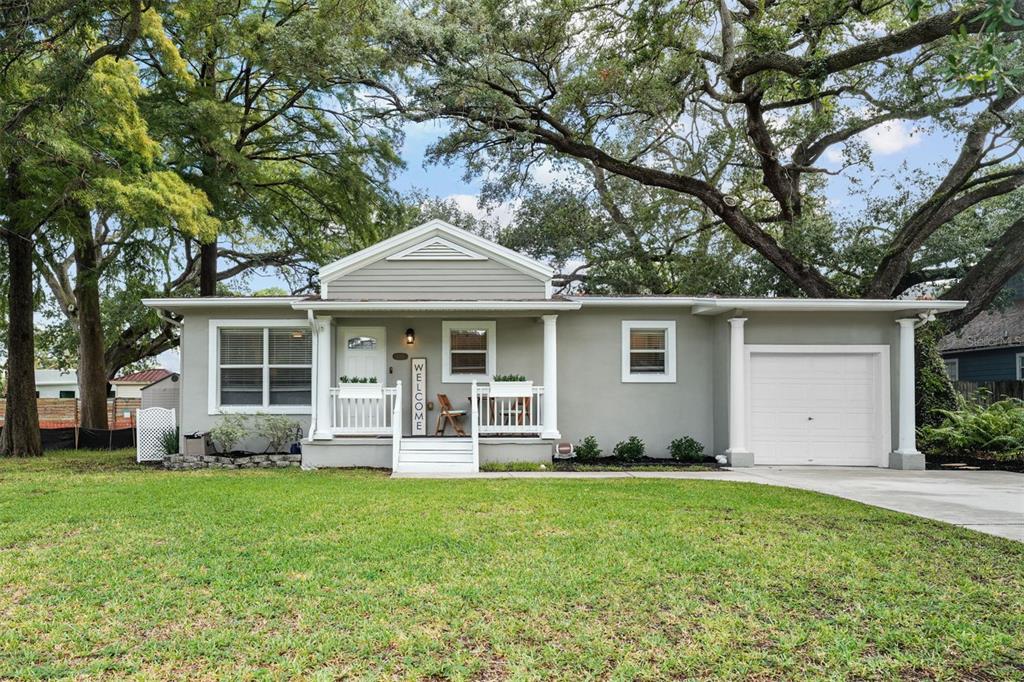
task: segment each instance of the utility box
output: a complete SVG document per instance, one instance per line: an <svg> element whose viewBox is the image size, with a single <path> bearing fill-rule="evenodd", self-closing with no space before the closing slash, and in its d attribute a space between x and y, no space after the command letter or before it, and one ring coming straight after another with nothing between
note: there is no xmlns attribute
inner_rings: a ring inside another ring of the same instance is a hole
<svg viewBox="0 0 1024 682"><path fill-rule="evenodd" d="M211 449L207 435L203 433L188 434L184 437L185 443L185 455L203 455L210 454Z"/></svg>

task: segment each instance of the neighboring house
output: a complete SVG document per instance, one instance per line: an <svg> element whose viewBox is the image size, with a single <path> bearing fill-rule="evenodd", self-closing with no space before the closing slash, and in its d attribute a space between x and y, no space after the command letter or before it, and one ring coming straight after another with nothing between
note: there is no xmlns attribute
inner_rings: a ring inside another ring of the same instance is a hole
<svg viewBox="0 0 1024 682"><path fill-rule="evenodd" d="M159 368L141 371L121 376L110 381L116 398L141 398L143 388L174 374L170 370Z"/></svg>
<svg viewBox="0 0 1024 682"><path fill-rule="evenodd" d="M178 373L169 372L168 374L146 386L141 389L141 405L143 409L154 407L159 407L176 410L176 415L180 415L180 382Z"/></svg>
<svg viewBox="0 0 1024 682"><path fill-rule="evenodd" d="M78 391L77 372L73 370L69 371L54 369L35 369L35 379L38 398L65 398L70 399L78 397Z"/></svg>
<svg viewBox="0 0 1024 682"><path fill-rule="evenodd" d="M147 299L144 304L182 315L181 427L184 433L209 430L226 413L293 415L304 427L303 466L376 466L411 472L476 471L480 462L518 460L550 461L553 443L594 434L609 455L615 443L636 434L646 442L649 454L666 458L669 441L688 434L738 467L759 464L815 464L923 468L923 458L915 447L913 345L915 322L931 313L964 307L956 301L772 299L671 296L553 296L550 267L436 219L321 268L321 295L305 297L189 298ZM464 410L465 438L433 438L442 403L437 394L445 394L456 410ZM523 375L530 383L492 381L495 375ZM340 377L374 378L375 384L344 383ZM255 439L241 447L263 448Z"/></svg>
<svg viewBox="0 0 1024 682"><path fill-rule="evenodd" d="M1024 273L1018 273L1007 285L1013 299L1008 307L982 312L957 333L948 335L940 341L939 350L945 362L948 374L955 381L979 382L1024 380Z"/></svg>

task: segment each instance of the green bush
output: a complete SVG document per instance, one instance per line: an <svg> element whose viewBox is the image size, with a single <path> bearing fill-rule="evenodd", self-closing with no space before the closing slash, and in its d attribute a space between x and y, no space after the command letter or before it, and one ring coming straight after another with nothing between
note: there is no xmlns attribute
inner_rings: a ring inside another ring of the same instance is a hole
<svg viewBox="0 0 1024 682"><path fill-rule="evenodd" d="M180 449L180 431L178 427L166 430L160 434L159 444L161 449L165 455L169 455L178 454Z"/></svg>
<svg viewBox="0 0 1024 682"><path fill-rule="evenodd" d="M1024 401L1017 399L1005 399L986 406L973 402L958 410L941 410L943 418L938 426L924 426L919 429L919 444L926 453L990 457L1000 460L1024 459Z"/></svg>
<svg viewBox="0 0 1024 682"><path fill-rule="evenodd" d="M339 377L339 383L372 384L377 383L377 377L359 377L355 376L351 377L343 375Z"/></svg>
<svg viewBox="0 0 1024 682"><path fill-rule="evenodd" d="M219 454L226 454L234 450L237 445L250 431L245 414L227 414L222 416L218 424L209 430L209 437Z"/></svg>
<svg viewBox="0 0 1024 682"><path fill-rule="evenodd" d="M705 450L703 444L688 435L675 439L670 443L669 450L672 458L677 461L694 462L702 462L704 458L704 454Z"/></svg>
<svg viewBox="0 0 1024 682"><path fill-rule="evenodd" d="M574 452L577 460L584 461L589 461L597 459L601 455L602 451L595 436L589 434L577 445Z"/></svg>
<svg viewBox="0 0 1024 682"><path fill-rule="evenodd" d="M628 461L635 461L643 458L645 451L645 444L643 440L634 435L629 437L626 441L621 441L615 445L613 452L615 456Z"/></svg>
<svg viewBox="0 0 1024 682"><path fill-rule="evenodd" d="M494 375L491 379L495 382L522 382L527 381L526 376L518 374L507 374L503 375Z"/></svg>
<svg viewBox="0 0 1024 682"><path fill-rule="evenodd" d="M298 422L283 415L266 415L259 418L257 433L268 441L268 451L272 453L283 453L285 447L294 441L299 427Z"/></svg>
<svg viewBox="0 0 1024 682"><path fill-rule="evenodd" d="M938 426L943 420L944 411L955 411L964 407L964 401L950 381L942 358L938 350L938 343L945 331L945 327L938 321L917 329L915 346L916 388L916 401L915 408L917 424L921 426Z"/></svg>

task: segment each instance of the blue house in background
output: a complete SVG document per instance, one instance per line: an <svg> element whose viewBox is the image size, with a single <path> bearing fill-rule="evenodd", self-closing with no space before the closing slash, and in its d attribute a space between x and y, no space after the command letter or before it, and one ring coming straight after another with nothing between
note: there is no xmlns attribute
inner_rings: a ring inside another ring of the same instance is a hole
<svg viewBox="0 0 1024 682"><path fill-rule="evenodd" d="M1020 272L1006 284L1013 297L1011 305L1003 310L994 310L983 312L956 334L951 334L943 338L939 345L939 350L946 363L947 372L953 380L978 382L989 381L1024 380L1024 272Z"/></svg>

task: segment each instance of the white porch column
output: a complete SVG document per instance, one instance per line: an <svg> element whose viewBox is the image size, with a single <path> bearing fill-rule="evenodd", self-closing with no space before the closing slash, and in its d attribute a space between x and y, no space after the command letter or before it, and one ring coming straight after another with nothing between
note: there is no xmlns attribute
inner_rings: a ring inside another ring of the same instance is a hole
<svg viewBox="0 0 1024 682"><path fill-rule="evenodd" d="M889 459L889 468L909 470L923 470L925 466L924 456L916 449L915 380L915 327L918 318L902 318L897 320L900 332L899 345L898 419L899 426L898 435L898 449L891 453Z"/></svg>
<svg viewBox="0 0 1024 682"><path fill-rule="evenodd" d="M557 315L551 314L542 316L544 327L543 360L543 382L544 386L543 409L543 430L540 437L556 439L561 437L557 425L557 336L556 325Z"/></svg>
<svg viewBox="0 0 1024 682"><path fill-rule="evenodd" d="M746 403L745 351L744 326L746 318L736 317L728 319L730 329L729 405L729 446L725 453L731 467L749 467L754 465L754 455L747 449L746 438Z"/></svg>
<svg viewBox="0 0 1024 682"><path fill-rule="evenodd" d="M331 429L331 414L330 389L332 382L331 360L333 347L333 328L331 316L316 316L313 321L313 341L312 358L313 362L312 371L314 394L315 429L310 438L316 440L330 440L333 436Z"/></svg>

